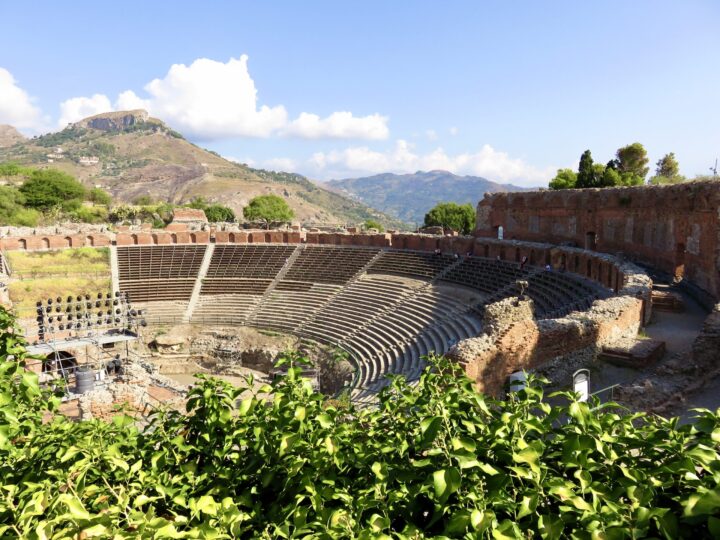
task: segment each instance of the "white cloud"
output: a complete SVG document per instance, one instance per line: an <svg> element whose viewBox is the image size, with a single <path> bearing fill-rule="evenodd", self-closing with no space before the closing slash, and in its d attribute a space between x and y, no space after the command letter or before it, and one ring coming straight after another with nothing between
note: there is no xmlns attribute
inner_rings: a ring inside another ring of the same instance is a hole
<svg viewBox="0 0 720 540"><path fill-rule="evenodd" d="M296 171L298 166L296 161L292 159L288 158L273 158L261 162L259 166L264 169L276 171L291 172Z"/></svg>
<svg viewBox="0 0 720 540"><path fill-rule="evenodd" d="M313 174L326 178L336 178L384 172L409 173L419 170L447 170L456 174L465 174L482 176L494 181L515 183L519 185L530 186L543 184L552 177L556 169L552 167L540 169L526 163L520 159L510 157L507 153L498 151L486 144L476 152L449 155L440 147L426 154L416 154L411 144L404 140L398 140L391 150L384 152L375 151L365 147L351 147L340 151L318 152L311 157L307 163Z"/></svg>
<svg viewBox="0 0 720 540"><path fill-rule="evenodd" d="M129 110L140 109L149 110L151 107L150 101L139 97L131 90L127 90L119 94L115 104L115 110Z"/></svg>
<svg viewBox="0 0 720 540"><path fill-rule="evenodd" d="M451 136L456 136L459 132L458 128L454 126L449 128L449 132Z"/></svg>
<svg viewBox="0 0 720 540"><path fill-rule="evenodd" d="M113 110L113 108L108 97L102 94L95 94L91 97L76 97L63 101L60 105L60 117L58 124L62 129L69 123L76 122L84 118Z"/></svg>
<svg viewBox="0 0 720 540"><path fill-rule="evenodd" d="M356 117L349 111L335 112L322 120L318 115L303 112L285 128L284 133L288 135L311 139L330 138L347 139L385 140L389 135L387 124L388 118L377 114L361 117Z"/></svg>
<svg viewBox="0 0 720 540"><path fill-rule="evenodd" d="M181 64L172 65L164 77L153 80L143 87L148 97L140 97L133 89L120 93L115 103L114 110L145 109L152 115L161 119L188 136L198 139L207 140L231 137L256 137L265 138L276 134L301 138L318 139L322 138L379 140L388 138L387 118L378 114L358 118L348 111L333 112L324 119L315 114L303 112L291 122L283 105L258 105L257 90L248 70L248 58L245 54L238 59L232 58L226 63L204 58L197 59L189 65ZM108 97L97 93L92 98L82 97L72 98L62 103L62 124L80 119L79 113L91 110L91 115L100 112L92 107L101 103L112 111Z"/></svg>
<svg viewBox="0 0 720 540"><path fill-rule="evenodd" d="M436 131L433 129L429 129L425 131L426 138L430 141L435 141L438 139L438 135Z"/></svg>
<svg viewBox="0 0 720 540"><path fill-rule="evenodd" d="M0 67L0 124L8 124L18 129L22 130L37 131L43 128L47 118L43 118L40 108L35 105L32 99L25 90L18 86L17 82L9 71Z"/></svg>

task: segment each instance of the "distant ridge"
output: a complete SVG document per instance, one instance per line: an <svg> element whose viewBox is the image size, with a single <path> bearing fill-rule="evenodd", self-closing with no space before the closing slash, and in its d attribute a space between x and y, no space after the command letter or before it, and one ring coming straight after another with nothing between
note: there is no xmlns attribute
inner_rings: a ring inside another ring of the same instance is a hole
<svg viewBox="0 0 720 540"><path fill-rule="evenodd" d="M439 202L471 203L474 207L486 192L522 191L528 189L513 185L497 183L482 177L472 176L461 176L442 170L432 170L427 172L419 171L413 174L403 174L385 173L367 177L333 180L327 183L328 187L401 220L412 223L422 223L427 212Z"/></svg>

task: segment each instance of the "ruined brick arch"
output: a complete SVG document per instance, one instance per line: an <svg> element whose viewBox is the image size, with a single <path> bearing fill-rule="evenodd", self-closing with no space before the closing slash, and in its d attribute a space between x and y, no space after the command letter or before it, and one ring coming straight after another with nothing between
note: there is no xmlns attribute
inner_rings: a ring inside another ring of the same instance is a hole
<svg viewBox="0 0 720 540"><path fill-rule="evenodd" d="M271 243L272 241L271 233L267 232L265 233L264 234L264 241L267 243Z"/></svg>
<svg viewBox="0 0 720 540"><path fill-rule="evenodd" d="M134 245L138 245L138 236L137 234L132 234L131 236L133 246Z"/></svg>
<svg viewBox="0 0 720 540"><path fill-rule="evenodd" d="M173 244L177 244L177 234L173 233L172 232L170 236L171 240L172 245Z"/></svg>
<svg viewBox="0 0 720 540"><path fill-rule="evenodd" d="M27 250L27 241L25 238L21 238L18 242L19 249L23 250Z"/></svg>
<svg viewBox="0 0 720 540"><path fill-rule="evenodd" d="M64 247L73 247L72 242L72 238L68 236L67 236L63 238L64 242Z"/></svg>
<svg viewBox="0 0 720 540"><path fill-rule="evenodd" d="M228 241L231 243L235 243L236 241L235 233L234 232L230 232L228 236Z"/></svg>
<svg viewBox="0 0 720 540"><path fill-rule="evenodd" d="M88 246L94 246L95 244L94 237L92 236L86 236L85 241L85 245Z"/></svg>
<svg viewBox="0 0 720 540"><path fill-rule="evenodd" d="M153 233L151 234L152 242L154 245L158 245L159 243L159 238L157 233Z"/></svg>
<svg viewBox="0 0 720 540"><path fill-rule="evenodd" d="M190 242L193 243L197 243L197 235L195 233L191 233L190 236Z"/></svg>
<svg viewBox="0 0 720 540"><path fill-rule="evenodd" d="M43 237L41 241L41 247L44 249L49 249L50 247L50 242L49 238L45 237Z"/></svg>

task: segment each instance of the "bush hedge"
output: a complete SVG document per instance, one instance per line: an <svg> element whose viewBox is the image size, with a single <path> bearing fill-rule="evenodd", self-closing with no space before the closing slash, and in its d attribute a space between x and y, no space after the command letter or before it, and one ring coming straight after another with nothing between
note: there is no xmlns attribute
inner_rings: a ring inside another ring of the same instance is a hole
<svg viewBox="0 0 720 540"><path fill-rule="evenodd" d="M537 382L503 402L478 394L457 367L435 356L415 387L396 377L380 395L379 406L361 409L334 406L299 375L302 358L289 352L284 361L291 364L288 375L257 391L203 376L190 392L186 411L157 410L144 430L120 412L111 424L96 420L73 422L53 413L60 401L39 388L37 376L22 369L26 355L22 338L11 331L12 317L0 310L0 422L0 537L5 538L431 538L702 538L720 534L720 425L717 414L699 410L694 425L641 414L628 415L611 404L595 409L567 394L557 394L550 406Z"/></svg>

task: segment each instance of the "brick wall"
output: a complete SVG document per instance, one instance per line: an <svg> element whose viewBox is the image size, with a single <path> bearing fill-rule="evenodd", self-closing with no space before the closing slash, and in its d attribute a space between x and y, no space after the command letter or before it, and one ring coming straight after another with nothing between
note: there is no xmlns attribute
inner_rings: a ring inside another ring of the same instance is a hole
<svg viewBox="0 0 720 540"><path fill-rule="evenodd" d="M638 187L487 194L477 207L476 236L497 238L498 228L502 226L504 239L513 239L548 242L555 244L571 242L577 246L607 253L623 253L634 260L651 265L672 275L683 276L717 298L720 294L720 182L690 182L684 184L669 186L642 186Z"/></svg>

